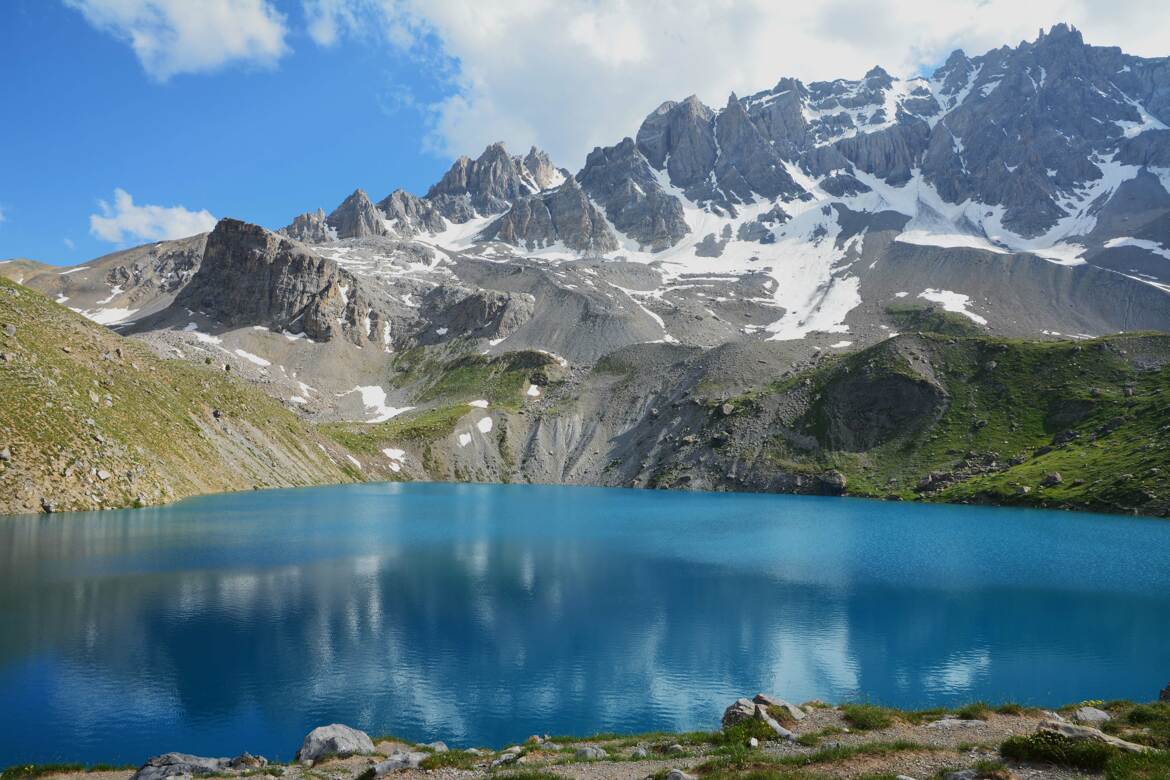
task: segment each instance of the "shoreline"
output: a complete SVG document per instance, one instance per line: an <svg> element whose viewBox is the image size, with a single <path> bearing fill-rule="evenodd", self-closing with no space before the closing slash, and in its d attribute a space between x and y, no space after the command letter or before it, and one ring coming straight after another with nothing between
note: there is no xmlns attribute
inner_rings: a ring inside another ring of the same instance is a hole
<svg viewBox="0 0 1170 780"><path fill-rule="evenodd" d="M626 490L688 494L728 494L741 495L811 497L833 499L848 499L889 503L900 503L910 506L946 506L995 509L1012 509L1043 512L1066 512L1117 517L1168 520L1170 516L1129 511L1113 511L1103 508L1084 506L1043 506L1019 502L961 501L939 500L929 497L906 501L894 501L884 496L849 493L815 493L773 490L718 490L673 486L623 485L559 482L510 482L427 480L364 479L351 481L321 482L298 485L266 485L234 490L220 490L177 496L171 501L147 504L133 503L121 506L102 506L90 509L29 512L0 512L0 519L43 517L51 515L70 515L117 511L147 510L171 507L193 499L240 495L280 490L284 491L365 485L471 485L519 487L532 486Z"/></svg>
<svg viewBox="0 0 1170 780"><path fill-rule="evenodd" d="M1006 703L994 707L978 701L962 707L906 710L854 703L833 706L816 700L797 705L764 693L729 704L716 731L605 734L580 737L535 735L521 743L498 748L450 748L441 741L420 744L389 736L373 736L339 723L316 728L305 737L291 761L271 760L245 753L233 758L206 758L169 752L147 759L140 767L72 764L31 764L5 768L0 780L162 780L166 778L256 778L266 780L376 780L381 777L524 780L768 780L1007 780L1026 778L1144 780L1170 777L1170 685L1151 703L1085 701L1049 710Z"/></svg>

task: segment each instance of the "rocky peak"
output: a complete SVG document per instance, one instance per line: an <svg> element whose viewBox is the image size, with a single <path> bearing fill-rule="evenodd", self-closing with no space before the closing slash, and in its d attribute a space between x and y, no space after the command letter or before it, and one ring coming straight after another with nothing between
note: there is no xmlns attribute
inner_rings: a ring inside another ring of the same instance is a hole
<svg viewBox="0 0 1170 780"><path fill-rule="evenodd" d="M888 89L893 86L894 79L889 73L879 66L875 66L864 75L864 81L867 87L871 89L878 89L883 90Z"/></svg>
<svg viewBox="0 0 1170 780"><path fill-rule="evenodd" d="M502 143L491 143L475 161L465 157L459 158L439 182L430 189L426 196L444 216L456 222L465 222L475 214L494 214L504 212L510 207L513 200L533 194L539 189L539 183L531 184L535 178L522 159L508 154ZM547 180L552 175L543 168L541 153L534 155L530 152L533 164Z"/></svg>
<svg viewBox="0 0 1170 780"><path fill-rule="evenodd" d="M336 231L328 224L325 212L320 208L313 212L306 212L294 218L293 222L278 231L281 234L302 242L311 243L322 243L338 239Z"/></svg>
<svg viewBox="0 0 1170 780"><path fill-rule="evenodd" d="M609 221L618 230L654 251L672 246L689 232L679 199L663 191L649 162L630 137L625 137L617 146L597 147L588 155L585 166L577 175L578 182L592 200L602 206Z"/></svg>
<svg viewBox="0 0 1170 780"><path fill-rule="evenodd" d="M304 245L255 225L232 219L221 219L208 237L200 268L175 299L174 306L200 311L228 327L263 325L272 329L304 333L316 341L344 337L359 345L370 339L370 333L380 333L381 315L370 307L355 277L332 261L319 256Z"/></svg>
<svg viewBox="0 0 1170 780"><path fill-rule="evenodd" d="M672 184L684 189L704 182L713 168L717 154L713 126L714 113L693 95L678 103L662 105L645 119L637 134L637 147L656 170L666 166Z"/></svg>
<svg viewBox="0 0 1170 780"><path fill-rule="evenodd" d="M490 225L481 235L482 239L502 241L533 250L550 246L558 242L574 251L598 253L616 250L619 245L605 218L581 188L575 178L570 177L559 187L517 200L505 214Z"/></svg>
<svg viewBox="0 0 1170 780"><path fill-rule="evenodd" d="M334 230L338 239L390 235L385 225L382 216L364 191L359 188L343 201L326 219L328 226Z"/></svg>
<svg viewBox="0 0 1170 780"><path fill-rule="evenodd" d="M377 208L393 226L395 231L399 236L408 237L424 232L434 233L442 231L445 227L445 221L437 209L429 202L401 189L397 189L377 204Z"/></svg>
<svg viewBox="0 0 1170 780"><path fill-rule="evenodd" d="M532 146L522 162L523 168L532 178L539 190L543 190L558 186L564 182L566 178L565 173L555 167L547 153Z"/></svg>

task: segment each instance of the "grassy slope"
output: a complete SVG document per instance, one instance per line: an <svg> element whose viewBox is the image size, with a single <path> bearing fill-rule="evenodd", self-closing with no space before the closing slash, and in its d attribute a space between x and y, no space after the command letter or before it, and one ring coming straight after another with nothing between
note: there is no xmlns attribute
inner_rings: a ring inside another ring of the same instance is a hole
<svg viewBox="0 0 1170 780"><path fill-rule="evenodd" d="M1165 488L1170 457L1170 335L1162 334L1123 335L1080 342L1026 342L988 338L920 334L898 337L766 390L763 394L782 394L808 380L814 399L821 399L848 377L868 370L877 377L900 374L910 381L923 381L918 363L929 365L948 399L940 419L861 452L832 451L825 442L824 412L816 400L801 422L805 432L816 436L824 448L812 453L795 453L777 443L771 455L797 466L838 469L848 477L848 492L860 495L1033 505L1168 514L1170 494ZM948 476L938 489L917 490L922 478L933 472ZM918 352L909 360L896 346L913 340ZM1061 484L1045 487L1040 484L1051 473L1060 473Z"/></svg>
<svg viewBox="0 0 1170 780"><path fill-rule="evenodd" d="M561 371L554 358L536 351L510 352L495 358L473 353L444 358L440 351L417 347L399 355L395 361L396 375L391 379L395 386L412 388L411 403L420 407L380 424L336 423L320 426L321 432L346 448L366 456L374 456L385 447L408 447L419 451L425 463L431 460L428 454L431 445L451 435L460 419L470 412L468 401L486 399L493 410L514 412L521 408L529 383L546 385L560 381Z"/></svg>
<svg viewBox="0 0 1170 780"><path fill-rule="evenodd" d="M9 447L12 460L0 464L0 511L39 511L45 498L58 510L124 506L165 501L200 493L274 486L350 481L358 473L340 466L318 446L327 442L278 402L222 372L176 360L160 360L141 343L121 337L30 290L0 278L0 325L16 325L15 337L0 331L0 448ZM329 443L343 463L345 454Z"/></svg>

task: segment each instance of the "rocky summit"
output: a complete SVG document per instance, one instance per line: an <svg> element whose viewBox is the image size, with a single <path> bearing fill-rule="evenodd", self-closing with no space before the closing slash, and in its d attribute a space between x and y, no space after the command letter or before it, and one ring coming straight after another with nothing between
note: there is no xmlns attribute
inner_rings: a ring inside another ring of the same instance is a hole
<svg viewBox="0 0 1170 780"><path fill-rule="evenodd" d="M225 218L208 234L121 251L66 270L19 258L0 264L1 274L170 358L221 365L330 434L366 478L528 479L587 483L839 493L1166 512L1157 455L1164 452L1165 343L1155 332L1170 332L1170 57L1148 58L1085 43L1077 29L1058 24L1031 41L973 56L957 50L931 75L901 79L876 66L858 78L809 83L782 77L770 88L708 106L696 97L647 96L648 115L629 135L592 150L574 173L535 147L521 156L493 143L477 157L462 157L422 196L393 188L379 201L359 189L333 208L323 203L278 230ZM1090 441L1116 443L1091 475L1068 455Z"/></svg>

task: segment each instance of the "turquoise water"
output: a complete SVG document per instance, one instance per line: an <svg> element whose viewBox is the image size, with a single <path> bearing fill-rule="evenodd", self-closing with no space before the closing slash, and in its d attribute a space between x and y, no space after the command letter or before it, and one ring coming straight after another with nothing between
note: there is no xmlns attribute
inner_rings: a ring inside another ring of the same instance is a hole
<svg viewBox="0 0 1170 780"><path fill-rule="evenodd" d="M714 728L727 702L763 690L794 699L865 700L900 706L943 705L974 700L1056 704L1091 698L1151 699L1170 678L1170 522L1121 517L784 496L680 493L564 487L461 485L359 485L204 497L161 509L0 519L0 765L31 761L136 762L168 750L227 756L246 750L288 760L310 727L336 721L417 740L497 746L539 733Z"/></svg>

